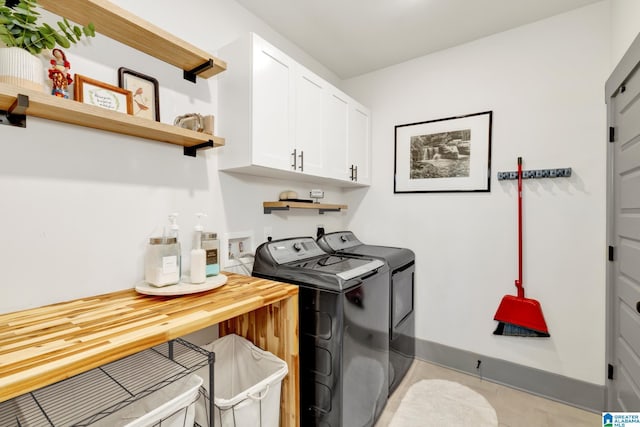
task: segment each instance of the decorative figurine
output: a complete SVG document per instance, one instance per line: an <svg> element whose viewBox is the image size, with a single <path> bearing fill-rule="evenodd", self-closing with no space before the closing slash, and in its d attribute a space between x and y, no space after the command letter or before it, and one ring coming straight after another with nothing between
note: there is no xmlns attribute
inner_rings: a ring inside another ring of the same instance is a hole
<svg viewBox="0 0 640 427"><path fill-rule="evenodd" d="M69 72L70 67L70 63L67 61L65 53L60 49L57 48L52 51L53 58L50 62L51 66L48 71L48 76L52 83L52 95L64 98L69 98L67 87L73 82L73 80Z"/></svg>

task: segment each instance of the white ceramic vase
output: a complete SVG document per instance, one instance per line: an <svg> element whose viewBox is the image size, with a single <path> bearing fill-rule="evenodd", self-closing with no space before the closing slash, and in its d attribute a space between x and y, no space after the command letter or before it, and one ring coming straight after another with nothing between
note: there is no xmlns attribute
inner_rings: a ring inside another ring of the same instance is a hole
<svg viewBox="0 0 640 427"><path fill-rule="evenodd" d="M39 91L43 91L44 87L44 66L41 59L25 50L17 47L0 47L0 82L7 83L26 88Z"/></svg>

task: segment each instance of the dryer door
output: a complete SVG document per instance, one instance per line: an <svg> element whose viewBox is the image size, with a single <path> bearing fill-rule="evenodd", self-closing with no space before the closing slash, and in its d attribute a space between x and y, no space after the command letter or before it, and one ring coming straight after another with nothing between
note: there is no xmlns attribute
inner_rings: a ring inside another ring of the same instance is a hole
<svg viewBox="0 0 640 427"><path fill-rule="evenodd" d="M391 320L391 325L392 333L394 338L404 320L413 312L414 306L414 280L415 264L412 262L392 272L391 280L391 299L392 303Z"/></svg>

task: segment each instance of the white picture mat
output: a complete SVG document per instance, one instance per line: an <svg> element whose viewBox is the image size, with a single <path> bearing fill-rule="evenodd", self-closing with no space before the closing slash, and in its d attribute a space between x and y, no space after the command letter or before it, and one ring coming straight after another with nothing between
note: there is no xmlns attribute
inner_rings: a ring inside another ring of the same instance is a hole
<svg viewBox="0 0 640 427"><path fill-rule="evenodd" d="M82 89L83 103L97 106L114 111L118 111L127 114L127 95L97 86L93 85L88 82L83 82Z"/></svg>

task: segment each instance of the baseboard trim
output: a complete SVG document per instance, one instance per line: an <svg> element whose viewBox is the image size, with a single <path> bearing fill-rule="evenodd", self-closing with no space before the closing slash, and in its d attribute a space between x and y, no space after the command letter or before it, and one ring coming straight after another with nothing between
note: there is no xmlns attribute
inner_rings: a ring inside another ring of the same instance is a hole
<svg viewBox="0 0 640 427"><path fill-rule="evenodd" d="M486 356L432 342L416 339L416 358L485 379L489 381L524 391L593 412L604 412L606 397L606 390L605 386L598 385L499 359ZM478 359L481 361L480 368L476 369Z"/></svg>

